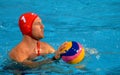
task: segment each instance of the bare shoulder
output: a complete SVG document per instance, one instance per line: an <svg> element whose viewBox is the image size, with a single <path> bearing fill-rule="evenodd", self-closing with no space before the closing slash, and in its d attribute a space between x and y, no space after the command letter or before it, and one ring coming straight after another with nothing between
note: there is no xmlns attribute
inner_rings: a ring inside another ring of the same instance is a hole
<svg viewBox="0 0 120 75"><path fill-rule="evenodd" d="M9 52L9 56L12 58L15 58L15 54L18 49L18 46L16 46Z"/></svg>
<svg viewBox="0 0 120 75"><path fill-rule="evenodd" d="M49 46L51 45L45 42L40 42L42 46L43 45Z"/></svg>
<svg viewBox="0 0 120 75"><path fill-rule="evenodd" d="M18 50L17 46L13 48L9 53L9 57L13 60L17 60L17 58L16 54Z"/></svg>
<svg viewBox="0 0 120 75"><path fill-rule="evenodd" d="M47 49L49 53L54 53L55 51L53 47L49 44L45 42L40 42L42 47L45 49Z"/></svg>
<svg viewBox="0 0 120 75"><path fill-rule="evenodd" d="M24 53L22 51L23 49L19 43L18 45L13 48L9 53L9 57L13 60L18 61L16 62L21 62L25 59L27 58L25 54L24 56Z"/></svg>

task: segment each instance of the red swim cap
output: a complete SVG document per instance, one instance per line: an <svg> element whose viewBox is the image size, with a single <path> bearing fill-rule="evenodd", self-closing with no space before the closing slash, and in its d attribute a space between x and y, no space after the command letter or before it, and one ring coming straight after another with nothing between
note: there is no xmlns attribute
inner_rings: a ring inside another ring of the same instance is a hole
<svg viewBox="0 0 120 75"><path fill-rule="evenodd" d="M25 13L20 16L19 21L19 26L21 31L24 36L24 34L27 35L32 36L32 25L36 17L38 17L38 15L34 13L28 12L29 13Z"/></svg>

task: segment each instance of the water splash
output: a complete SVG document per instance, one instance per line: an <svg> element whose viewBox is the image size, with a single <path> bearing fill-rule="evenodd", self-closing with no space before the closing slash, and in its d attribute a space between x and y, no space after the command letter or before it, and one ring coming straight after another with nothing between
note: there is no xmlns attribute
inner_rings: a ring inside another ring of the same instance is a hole
<svg viewBox="0 0 120 75"><path fill-rule="evenodd" d="M100 58L100 54L97 49L93 48L85 48L86 53L86 57L88 55L95 55L96 59L99 60Z"/></svg>

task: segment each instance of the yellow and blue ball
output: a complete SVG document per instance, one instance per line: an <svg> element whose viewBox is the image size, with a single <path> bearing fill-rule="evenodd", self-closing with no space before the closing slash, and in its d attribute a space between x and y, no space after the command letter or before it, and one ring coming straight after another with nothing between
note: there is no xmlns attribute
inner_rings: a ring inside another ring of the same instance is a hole
<svg viewBox="0 0 120 75"><path fill-rule="evenodd" d="M85 52L83 47L80 43L73 41L69 41L71 42L67 42L67 44L65 48L63 49L66 51L63 55L62 53L61 56L63 60L64 61L70 64L76 64L82 61L85 55Z"/></svg>

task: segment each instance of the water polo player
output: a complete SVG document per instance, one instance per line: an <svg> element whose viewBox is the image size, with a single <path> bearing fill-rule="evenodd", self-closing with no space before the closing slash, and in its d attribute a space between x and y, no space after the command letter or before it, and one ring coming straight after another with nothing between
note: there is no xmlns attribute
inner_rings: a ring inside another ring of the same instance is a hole
<svg viewBox="0 0 120 75"><path fill-rule="evenodd" d="M59 58L61 53L62 53L62 48L64 48L64 45L63 45L56 51L47 43L40 41L39 40L43 38L44 38L44 24L43 26L42 21L38 15L34 13L29 12L29 13L22 14L19 19L19 26L21 31L23 35L23 38L21 42L15 47L10 51L9 55L11 59L19 63L21 63L30 67L36 67L45 63L47 63L54 60ZM38 56L47 55L45 54L49 54L51 53L55 53L55 57L51 59L44 60L40 62L33 62L32 60Z"/></svg>

